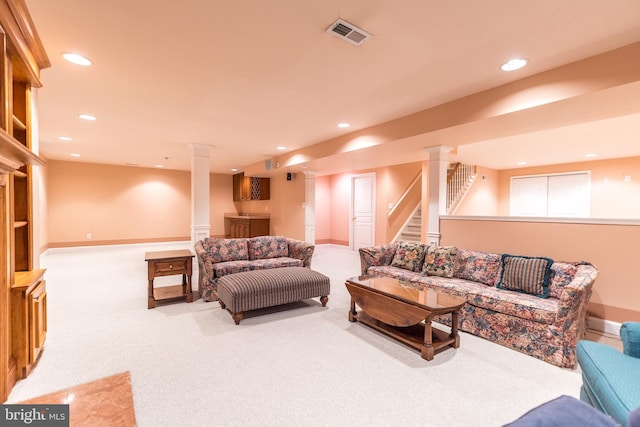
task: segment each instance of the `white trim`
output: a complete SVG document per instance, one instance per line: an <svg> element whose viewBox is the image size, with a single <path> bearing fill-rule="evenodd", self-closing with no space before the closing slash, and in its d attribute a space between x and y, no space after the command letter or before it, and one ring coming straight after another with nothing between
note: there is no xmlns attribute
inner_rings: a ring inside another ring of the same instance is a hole
<svg viewBox="0 0 640 427"><path fill-rule="evenodd" d="M588 328L597 331L602 332L619 337L619 333L621 325L621 323L602 319L589 316L588 321Z"/></svg>
<svg viewBox="0 0 640 427"><path fill-rule="evenodd" d="M547 217L520 217L498 216L464 216L442 215L440 217L441 220L461 220L484 221L522 222L536 222L559 223L573 223L582 224L605 225L632 225L630 226L640 225L640 220L636 219L628 219L586 218Z"/></svg>

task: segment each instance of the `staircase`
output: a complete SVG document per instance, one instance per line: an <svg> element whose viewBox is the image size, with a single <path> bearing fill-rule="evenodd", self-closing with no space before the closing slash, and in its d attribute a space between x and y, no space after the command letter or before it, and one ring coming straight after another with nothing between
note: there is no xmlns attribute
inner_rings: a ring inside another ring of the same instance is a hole
<svg viewBox="0 0 640 427"><path fill-rule="evenodd" d="M454 163L449 165L447 172L447 182L446 209L447 215L453 214L460 204L471 186L477 177L476 166L459 163ZM397 236L395 240L414 241L421 241L421 209L419 204L416 209L405 224Z"/></svg>
<svg viewBox="0 0 640 427"><path fill-rule="evenodd" d="M447 172L447 184L446 207L446 211L447 215L452 215L456 210L464 198L468 190L475 180L477 175L476 166L472 165L467 165L460 163L449 164Z"/></svg>
<svg viewBox="0 0 640 427"><path fill-rule="evenodd" d="M422 208L418 207L403 228L396 240L411 241L421 241L421 209Z"/></svg>

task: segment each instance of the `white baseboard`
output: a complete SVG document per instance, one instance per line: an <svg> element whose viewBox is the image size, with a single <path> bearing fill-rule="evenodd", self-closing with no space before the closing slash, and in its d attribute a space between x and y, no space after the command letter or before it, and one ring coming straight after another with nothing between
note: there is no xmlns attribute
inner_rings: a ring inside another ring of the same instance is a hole
<svg viewBox="0 0 640 427"><path fill-rule="evenodd" d="M610 321L598 318L593 317L589 317L588 322L588 328L597 331L606 333L612 335L619 336L619 331L622 323Z"/></svg>

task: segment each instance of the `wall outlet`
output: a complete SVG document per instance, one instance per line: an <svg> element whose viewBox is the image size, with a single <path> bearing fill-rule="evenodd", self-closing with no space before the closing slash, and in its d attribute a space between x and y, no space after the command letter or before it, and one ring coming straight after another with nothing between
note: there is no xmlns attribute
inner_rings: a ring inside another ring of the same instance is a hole
<svg viewBox="0 0 640 427"><path fill-rule="evenodd" d="M631 182L631 176L629 175L625 175L624 178L624 182Z"/></svg>
<svg viewBox="0 0 640 427"><path fill-rule="evenodd" d="M86 239L89 240L93 239L92 238L92 234L91 233L87 233L86 235Z"/></svg>

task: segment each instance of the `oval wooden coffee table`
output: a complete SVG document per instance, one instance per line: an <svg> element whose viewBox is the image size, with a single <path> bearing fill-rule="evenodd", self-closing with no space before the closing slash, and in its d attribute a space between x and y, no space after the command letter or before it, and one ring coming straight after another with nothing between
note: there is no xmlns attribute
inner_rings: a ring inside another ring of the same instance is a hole
<svg viewBox="0 0 640 427"><path fill-rule="evenodd" d="M352 322L358 321L402 342L420 351L423 359L432 360L435 353L449 347L459 348L458 323L458 312L467 300L463 297L456 297L437 290L417 287L409 282L383 276L370 276L366 275L347 279L346 286L351 296L351 306L348 318ZM431 325L434 317L443 314L452 314L452 325L450 334ZM361 308L361 312L356 312L356 304Z"/></svg>

